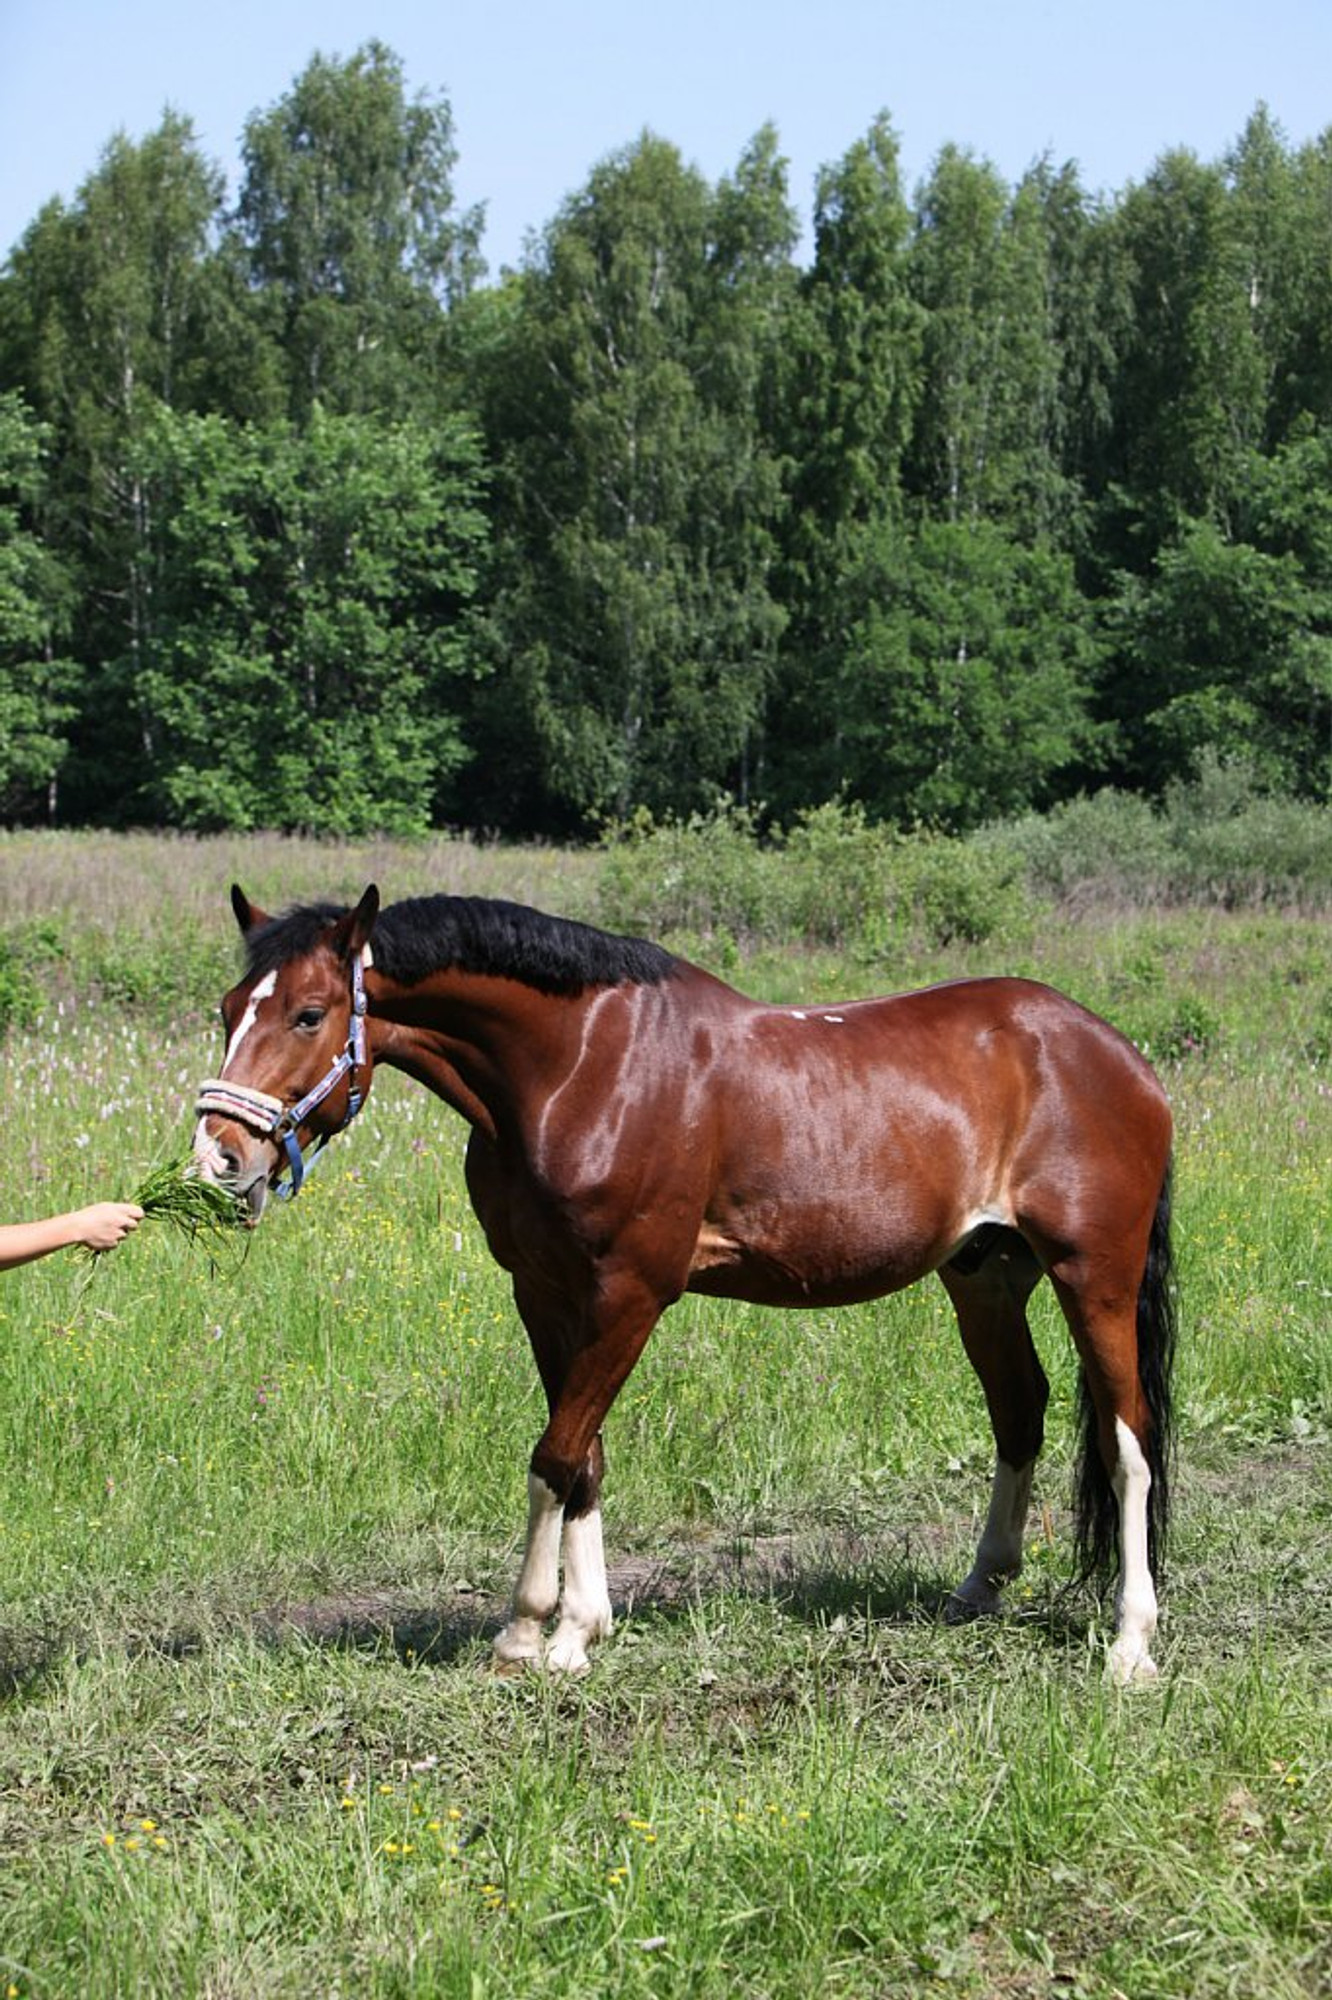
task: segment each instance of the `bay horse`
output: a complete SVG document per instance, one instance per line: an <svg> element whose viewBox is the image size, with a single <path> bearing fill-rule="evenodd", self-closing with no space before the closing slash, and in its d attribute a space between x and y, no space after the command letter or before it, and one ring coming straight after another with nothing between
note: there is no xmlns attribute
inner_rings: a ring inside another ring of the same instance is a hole
<svg viewBox="0 0 1332 2000"><path fill-rule="evenodd" d="M662 1312L688 1290L786 1308L870 1301L937 1272L985 1396L997 1451L988 1511L971 1569L949 1600L954 1617L991 1612L1022 1563L1023 1535L1049 1388L1027 1325L1026 1300L1043 1275L1052 1284L1081 1361L1082 1419L1075 1536L1084 1580L1120 1567L1107 1671L1121 1684L1155 1676L1156 1578L1167 1520L1173 1308L1170 1275L1171 1114L1159 1079L1128 1039L1071 999L1028 979L978 977L839 1006L761 1005L666 949L498 900L440 895L381 905L372 885L353 908L311 903L272 917L231 890L245 949L245 974L221 1002L227 1047L220 1076L201 1086L194 1148L200 1171L244 1196L257 1223L269 1192L299 1189L307 1158L357 1113L382 1062L425 1084L467 1121L466 1185L492 1254L507 1272L545 1391L549 1418L529 1461L527 1538L508 1619L494 1644L497 1661L578 1673L611 1624L600 1515L603 1422Z"/></svg>

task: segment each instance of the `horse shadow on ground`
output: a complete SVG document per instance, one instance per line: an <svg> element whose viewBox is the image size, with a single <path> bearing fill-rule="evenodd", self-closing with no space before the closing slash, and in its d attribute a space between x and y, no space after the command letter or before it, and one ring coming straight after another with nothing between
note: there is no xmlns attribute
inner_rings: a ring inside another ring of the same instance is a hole
<svg viewBox="0 0 1332 2000"><path fill-rule="evenodd" d="M951 1593L955 1551L927 1532L872 1535L850 1529L830 1529L810 1534L721 1534L658 1555L631 1555L607 1566L617 1630L690 1625L708 1605L728 1597L770 1603L784 1616L812 1627L839 1631L853 1623L902 1628L955 1622ZM481 1653L505 1623L506 1598L457 1584L439 1597L388 1589L283 1600L246 1612L209 1614L194 1624L124 1631L120 1642L130 1656L154 1656L183 1661L202 1656L213 1644L243 1636L276 1649L294 1643L358 1653L391 1653L411 1667L451 1667ZM91 1653L85 1634L52 1623L25 1631L0 1629L0 1701L27 1696L63 1662ZM1095 1609L1085 1595L1052 1584L1027 1606L1008 1608L1003 1619L1041 1625L1053 1650L1083 1649Z"/></svg>

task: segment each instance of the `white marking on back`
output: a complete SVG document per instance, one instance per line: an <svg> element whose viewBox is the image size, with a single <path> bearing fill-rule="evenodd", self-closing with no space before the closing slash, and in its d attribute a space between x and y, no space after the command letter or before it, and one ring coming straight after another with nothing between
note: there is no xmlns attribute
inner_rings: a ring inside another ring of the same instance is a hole
<svg viewBox="0 0 1332 2000"><path fill-rule="evenodd" d="M843 1016L831 1014L827 1014L822 1017L827 1023L836 1024L842 1024L844 1020Z"/></svg>
<svg viewBox="0 0 1332 2000"><path fill-rule="evenodd" d="M277 971L271 971L258 981L252 991L245 1011L232 1037L225 1055L221 1076L225 1077L245 1038L255 1024L259 1003L273 994L276 985Z"/></svg>
<svg viewBox="0 0 1332 2000"><path fill-rule="evenodd" d="M808 1018L806 1013L800 1010L792 1010L792 1018L803 1021Z"/></svg>

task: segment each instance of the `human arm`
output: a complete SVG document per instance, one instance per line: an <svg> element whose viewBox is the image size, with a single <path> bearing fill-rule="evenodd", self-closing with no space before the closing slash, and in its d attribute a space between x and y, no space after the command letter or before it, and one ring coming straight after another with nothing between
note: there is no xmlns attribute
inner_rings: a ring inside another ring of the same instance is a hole
<svg viewBox="0 0 1332 2000"><path fill-rule="evenodd" d="M45 1256L70 1245L81 1244L94 1251L111 1250L138 1226L144 1211L135 1203L106 1202L36 1221L0 1225L0 1270L6 1270Z"/></svg>

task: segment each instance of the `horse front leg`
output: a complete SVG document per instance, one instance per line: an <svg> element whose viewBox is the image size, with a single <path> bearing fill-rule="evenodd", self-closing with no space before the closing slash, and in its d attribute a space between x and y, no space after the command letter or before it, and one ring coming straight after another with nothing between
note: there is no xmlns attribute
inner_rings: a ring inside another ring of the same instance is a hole
<svg viewBox="0 0 1332 2000"><path fill-rule="evenodd" d="M660 1303L630 1296L615 1305L613 1293L602 1296L592 1336L575 1343L568 1323L541 1312L529 1289L514 1287L547 1393L550 1419L533 1453L528 1476L529 1507L526 1545L508 1621L494 1643L499 1665L543 1665L548 1671L575 1674L587 1672L589 1647L612 1630L612 1612L606 1575L600 1501L605 1462L600 1429L614 1398L633 1367L660 1312ZM558 1611L558 1624L547 1645L544 1640L545 1626ZM560 1589L561 1552L563 1556L563 1593Z"/></svg>
<svg viewBox="0 0 1332 2000"><path fill-rule="evenodd" d="M528 1470L529 1508L524 1553L506 1625L494 1642L495 1659L500 1666L543 1665L553 1671L580 1673L587 1670L589 1645L609 1635L613 1621L605 1568L600 1502L604 1458L600 1437L596 1438L565 1500L545 1471ZM558 1627L547 1645L544 1628L559 1611ZM563 1589L561 1594L561 1557L563 1561Z"/></svg>

